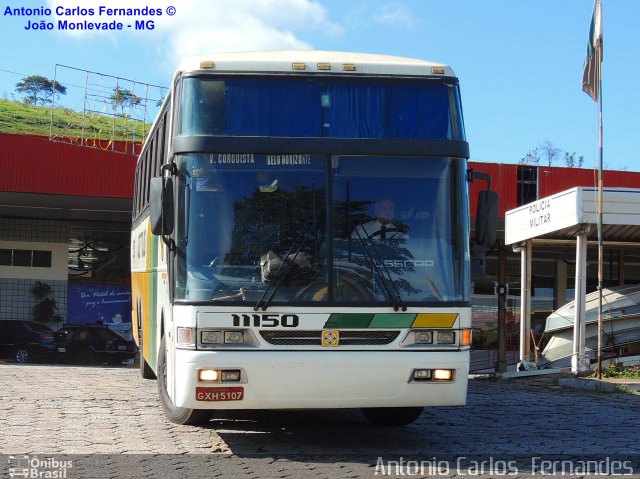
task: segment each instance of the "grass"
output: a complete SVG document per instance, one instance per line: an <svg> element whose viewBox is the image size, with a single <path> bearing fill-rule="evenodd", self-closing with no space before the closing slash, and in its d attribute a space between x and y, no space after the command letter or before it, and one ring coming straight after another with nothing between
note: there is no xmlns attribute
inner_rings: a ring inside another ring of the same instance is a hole
<svg viewBox="0 0 640 479"><path fill-rule="evenodd" d="M640 365L630 366L624 367L618 364L611 364L602 370L602 378L629 379L640 379ZM595 378L597 373L594 373Z"/></svg>
<svg viewBox="0 0 640 479"><path fill-rule="evenodd" d="M52 108L44 106L29 105L16 101L0 99L0 133L39 135L50 137L50 132L56 137L79 138L102 140L131 141L141 142L148 132L150 125L137 120L121 116L106 115L94 113L87 114L60 107Z"/></svg>

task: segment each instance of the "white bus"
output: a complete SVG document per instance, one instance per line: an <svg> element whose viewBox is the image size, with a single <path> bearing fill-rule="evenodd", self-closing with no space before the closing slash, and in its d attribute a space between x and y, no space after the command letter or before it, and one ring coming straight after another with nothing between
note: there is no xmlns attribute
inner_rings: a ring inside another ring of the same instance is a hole
<svg viewBox="0 0 640 479"><path fill-rule="evenodd" d="M365 54L326 52L260 52L209 55L182 61L137 163L131 247L133 323L140 352L141 374L157 380L164 412L171 421L182 424L203 423L219 409L280 409L361 408L369 421L396 426L414 421L425 406L465 405L471 335L468 157L457 78L449 66L420 60Z"/></svg>

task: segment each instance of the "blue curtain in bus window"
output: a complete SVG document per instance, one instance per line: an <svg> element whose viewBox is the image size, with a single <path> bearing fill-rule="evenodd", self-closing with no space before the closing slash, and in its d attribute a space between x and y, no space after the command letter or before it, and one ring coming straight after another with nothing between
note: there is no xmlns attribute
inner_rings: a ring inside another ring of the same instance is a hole
<svg viewBox="0 0 640 479"><path fill-rule="evenodd" d="M388 116L387 114L388 138L399 139L449 139L449 88L444 85L394 85L389 87Z"/></svg>
<svg viewBox="0 0 640 479"><path fill-rule="evenodd" d="M313 137L321 136L320 88L318 84L304 81L260 80L227 80L226 84L225 99L225 132L227 135Z"/></svg>
<svg viewBox="0 0 640 479"><path fill-rule="evenodd" d="M355 84L332 84L327 87L323 108L325 135L329 137L344 138L385 138L385 111L386 107L385 94L385 88L377 85Z"/></svg>

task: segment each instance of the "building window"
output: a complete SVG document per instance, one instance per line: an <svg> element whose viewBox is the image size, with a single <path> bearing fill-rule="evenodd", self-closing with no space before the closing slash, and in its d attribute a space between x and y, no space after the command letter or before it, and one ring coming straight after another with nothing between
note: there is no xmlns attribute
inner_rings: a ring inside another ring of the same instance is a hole
<svg viewBox="0 0 640 479"><path fill-rule="evenodd" d="M32 266L35 267L51 268L52 264L52 255L51 251L43 251L33 250Z"/></svg>
<svg viewBox="0 0 640 479"><path fill-rule="evenodd" d="M0 266L32 267L52 268L52 252L44 250L33 250L11 249L0 249Z"/></svg>
<svg viewBox="0 0 640 479"><path fill-rule="evenodd" d="M10 249L0 249L0 266L11 266L12 264L12 250Z"/></svg>
<svg viewBox="0 0 640 479"><path fill-rule="evenodd" d="M13 249L13 266L30 267L32 258L32 250L17 250Z"/></svg>
<svg viewBox="0 0 640 479"><path fill-rule="evenodd" d="M519 206L533 202L537 200L537 167L519 165L517 168L517 206Z"/></svg>

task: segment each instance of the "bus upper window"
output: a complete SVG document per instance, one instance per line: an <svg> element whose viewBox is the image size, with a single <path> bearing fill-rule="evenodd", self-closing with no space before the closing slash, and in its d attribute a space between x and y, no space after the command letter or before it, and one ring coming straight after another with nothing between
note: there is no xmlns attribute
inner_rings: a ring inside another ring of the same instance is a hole
<svg viewBox="0 0 640 479"><path fill-rule="evenodd" d="M185 78L182 83L179 135L213 135L244 136L360 138L380 139L463 140L464 135L457 86L442 83L399 81L393 82L380 80L363 82L334 79L255 79L247 78L218 80L199 78Z"/></svg>
<svg viewBox="0 0 640 479"><path fill-rule="evenodd" d="M351 138L429 139L448 139L450 130L448 87L443 84L434 85L384 84L363 85L357 84L336 83L328 86L330 105L324 109L326 134L330 137Z"/></svg>
<svg viewBox="0 0 640 479"><path fill-rule="evenodd" d="M226 82L225 101L225 134L250 136L255 135L303 137L316 137L321 136L320 112L321 113L319 84L315 82L301 81L292 82L279 80L231 80Z"/></svg>
<svg viewBox="0 0 640 479"><path fill-rule="evenodd" d="M224 97L225 81L202 81L192 78L188 78L183 81L182 95L180 130L180 135L219 135L223 133Z"/></svg>

